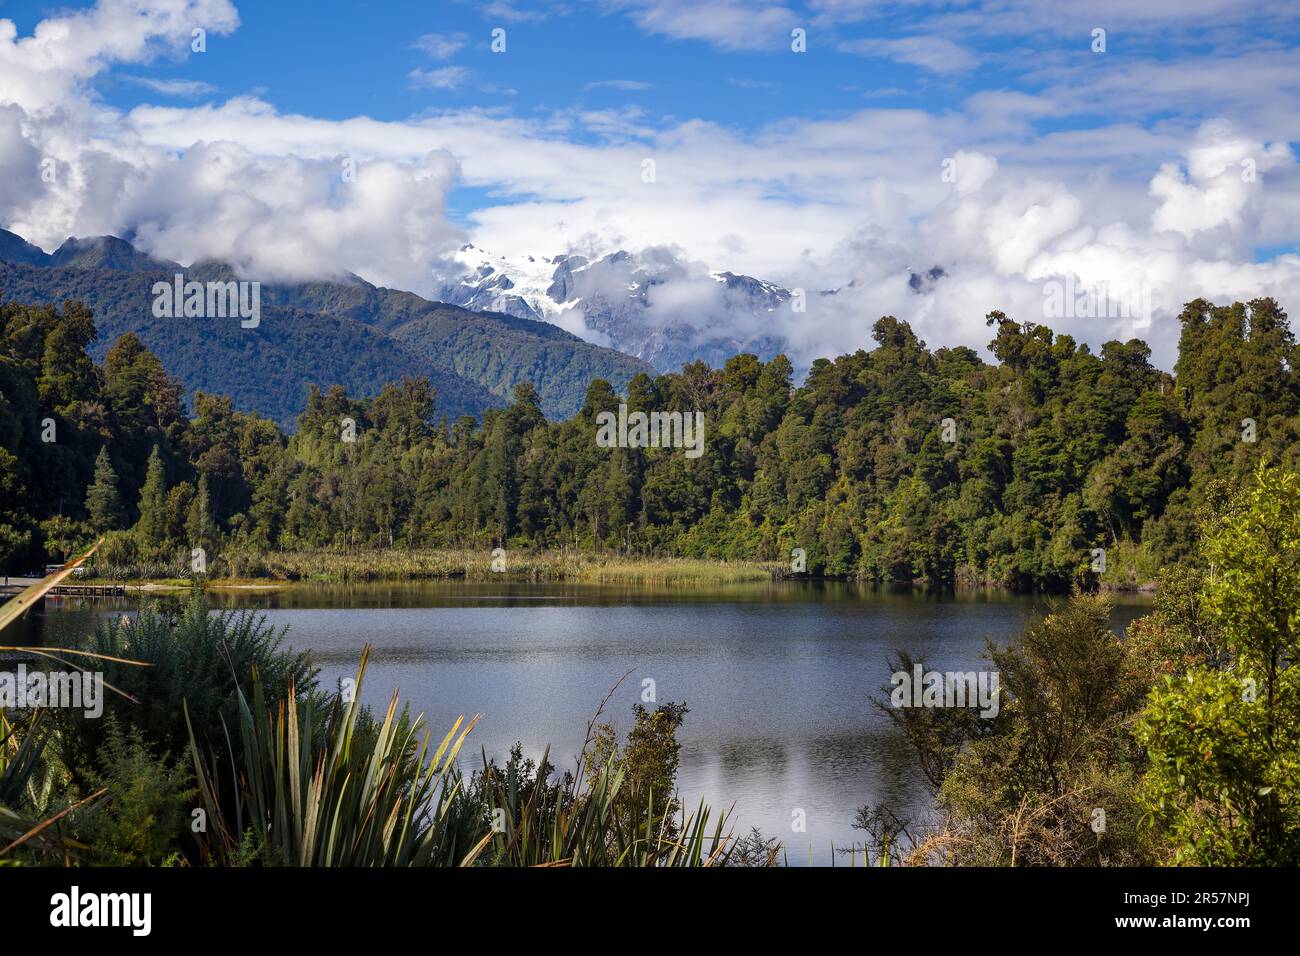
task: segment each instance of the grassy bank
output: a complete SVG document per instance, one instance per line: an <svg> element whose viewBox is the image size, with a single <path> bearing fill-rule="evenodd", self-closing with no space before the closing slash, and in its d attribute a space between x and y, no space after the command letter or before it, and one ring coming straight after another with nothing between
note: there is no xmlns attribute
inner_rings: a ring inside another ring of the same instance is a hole
<svg viewBox="0 0 1300 956"><path fill-rule="evenodd" d="M446 549L407 551L392 550L336 551L224 552L209 559L207 580L213 587L252 588L295 583L325 583L349 581L400 581L456 579L474 581L507 580L645 584L721 584L766 582L781 576L786 566L778 563L712 561L670 558L649 559L560 551L533 552L511 551L495 566L491 551ZM188 561L179 557L172 561L120 563L97 562L88 567L88 580L124 582L159 587L188 587L191 581Z"/></svg>
<svg viewBox="0 0 1300 956"><path fill-rule="evenodd" d="M794 577L783 562L731 561L683 558L647 558L569 551L508 551L503 570L495 570L491 551L466 549L374 550L347 552L316 550L269 552L225 551L209 558L205 581L211 588L253 590L307 583L426 581L448 580L557 582L642 585L695 585L756 584ZM169 560L119 562L91 561L82 583L121 583L146 589L185 589L193 583L188 557ZM1121 552L1120 559L1095 581L1100 590L1116 592L1154 592L1155 572L1144 566L1136 567L1131 555ZM957 590L1002 590L1006 583L963 577L956 582ZM839 575L828 580L853 581Z"/></svg>
<svg viewBox="0 0 1300 956"><path fill-rule="evenodd" d="M613 552L594 552L569 549L533 550L511 548L495 559L492 548L375 548L346 551L331 549L257 551L234 547L212 547L206 556L206 581L213 587L236 589L311 583L462 580L467 581L514 581L644 585L689 585L758 584L793 577L786 562L630 556ZM163 588L187 588L193 580L190 552L178 551L160 556L143 556L129 532L114 532L88 564L86 580ZM1107 551L1105 571L1090 575L1082 569L1077 583L1117 592L1151 591L1160 567L1149 552L1141 547L1121 542ZM954 586L959 590L1015 589L1009 582L975 575L972 568L959 569ZM837 575L826 579L870 583L865 579ZM923 579L911 583L927 587Z"/></svg>

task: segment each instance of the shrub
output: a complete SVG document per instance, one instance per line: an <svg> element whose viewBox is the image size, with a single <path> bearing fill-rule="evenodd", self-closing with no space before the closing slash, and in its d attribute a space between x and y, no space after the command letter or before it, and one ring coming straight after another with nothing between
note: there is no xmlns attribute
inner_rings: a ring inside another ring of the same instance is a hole
<svg viewBox="0 0 1300 956"><path fill-rule="evenodd" d="M227 728L238 723L238 692L251 690L254 672L259 676L264 693L273 701L282 700L292 686L312 688L316 672L304 654L291 654L281 649L285 631L272 628L263 616L247 611L210 611L201 594L193 594L177 612L146 605L135 619L111 620L100 626L88 644L89 651L146 663L144 667L107 661L101 662L105 682L135 700L107 693L104 714L139 732L143 741L162 755L177 756L187 752L191 726L196 737L214 751L225 753L227 744L238 747L239 739L227 737ZM103 773L109 769L100 757L107 743L108 719L87 719L74 710L60 713L65 760L83 788L89 783L88 771Z"/></svg>
<svg viewBox="0 0 1300 956"><path fill-rule="evenodd" d="M195 789L192 771L184 759L170 757L151 748L138 728L124 729L119 720L108 720L100 762L106 769L102 772L88 772L90 787L107 791L101 801L74 817L71 827L78 840L92 848L90 858L94 864L118 866L158 866L176 858L188 842L190 815Z"/></svg>

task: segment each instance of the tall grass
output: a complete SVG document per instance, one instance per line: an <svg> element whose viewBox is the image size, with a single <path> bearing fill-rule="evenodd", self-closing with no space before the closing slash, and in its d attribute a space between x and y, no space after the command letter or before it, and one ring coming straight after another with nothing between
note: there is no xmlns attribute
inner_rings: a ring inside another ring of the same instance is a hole
<svg viewBox="0 0 1300 956"><path fill-rule="evenodd" d="M649 794L644 812L628 813L620 795L629 784L625 769L606 764L588 786L584 784L585 762L555 785L548 782L548 750L534 779L524 779L513 761L502 771L486 763L474 796L492 824L476 849L476 859L490 866L589 866L682 867L727 865L737 844L727 827L728 814L714 815L703 802L692 813L683 813L679 820L662 800L657 803Z"/></svg>
<svg viewBox="0 0 1300 956"><path fill-rule="evenodd" d="M54 715L60 730L60 749L75 782L86 786L89 770L105 771L102 761L112 721L139 729L152 744L175 756L185 753L190 735L185 708L201 742L223 743L224 727L235 718L239 689L251 687L253 673L258 673L265 692L276 701L286 698L289 687L313 687L316 674L305 653L287 651L283 646L286 630L273 628L262 613L210 610L205 596L196 592L177 608L162 608L147 603L133 619L106 619L86 641L87 650L97 655L106 682L120 689L123 695L105 698L103 718L86 718L79 711L63 709ZM147 663L143 668L122 659Z"/></svg>
<svg viewBox="0 0 1300 956"><path fill-rule="evenodd" d="M346 703L338 694L330 700L323 727L315 721L316 696L291 693L274 707L268 702L260 676L254 675L251 699L238 690L239 720L234 731L243 741L232 799L222 797L223 761L210 758L191 733L190 746L209 834L201 843L208 861L228 865L240 862L301 866L420 866L452 863L459 848L449 811L459 782L453 768L462 744L475 722L458 721L435 747L421 717L408 721L394 693L380 726L367 733L356 696ZM366 648L356 677L359 688L370 653Z"/></svg>
<svg viewBox="0 0 1300 956"><path fill-rule="evenodd" d="M476 720L460 720L436 743L421 715L409 720L394 694L381 722L369 728L356 698L331 697L323 724L314 720L319 698L291 693L277 705L271 705L256 674L251 697L239 692L239 724L228 731L243 740L232 766L212 756L191 734L190 747L207 827L200 841L205 860L218 865L361 866L545 865L580 866L701 866L725 862L730 842L722 816L709 828L710 812L704 805L680 822L650 813L633 820L615 809L624 774L603 772L587 790L578 790L580 773L562 788L534 787L526 799L517 781L486 773L481 794L462 793L463 780L454 764ZM355 682L359 693L369 656L369 647L363 653Z"/></svg>
<svg viewBox="0 0 1300 956"><path fill-rule="evenodd" d="M783 565L748 561L724 562L675 558L631 558L614 554L588 554L569 551L508 551L504 572L494 571L491 549L371 550L347 552L327 550L253 552L229 549L210 556L207 572L208 579L304 582L384 581L456 579L474 581L510 580L679 585L766 582L778 577ZM145 580L182 583L190 577L188 557L123 561L111 550L103 560L93 559L88 571L94 580L130 581Z"/></svg>

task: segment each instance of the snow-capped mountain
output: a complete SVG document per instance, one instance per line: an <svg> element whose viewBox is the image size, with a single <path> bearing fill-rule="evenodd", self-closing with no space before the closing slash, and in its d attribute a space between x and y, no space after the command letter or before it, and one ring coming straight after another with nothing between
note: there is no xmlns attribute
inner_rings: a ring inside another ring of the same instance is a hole
<svg viewBox="0 0 1300 956"><path fill-rule="evenodd" d="M553 301L546 293L556 269L557 259L529 256L507 258L493 255L471 244L467 244L447 260L443 275L449 277L435 292L435 299L479 311L490 311L536 320L546 320L567 310L570 304Z"/></svg>
<svg viewBox="0 0 1300 956"><path fill-rule="evenodd" d="M478 311L496 311L519 317L551 322L587 339L648 361L661 371L678 371L684 363L701 359L718 368L738 352L754 352L766 360L786 348L785 340L774 332L773 311L788 307L792 292L776 284L728 272L712 272L699 264L686 261L670 250L655 247L635 254L621 250L592 260L579 255L500 257L468 243L448 260L444 274L448 277L434 295L440 300Z"/></svg>

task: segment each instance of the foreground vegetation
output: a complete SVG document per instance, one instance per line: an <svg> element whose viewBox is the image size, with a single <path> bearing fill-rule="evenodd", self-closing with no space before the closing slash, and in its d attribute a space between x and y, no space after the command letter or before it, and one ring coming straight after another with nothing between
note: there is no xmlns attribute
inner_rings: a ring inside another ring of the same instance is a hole
<svg viewBox="0 0 1300 956"><path fill-rule="evenodd" d="M704 806L683 809L673 795L684 705L666 704L650 712L638 707L625 742L597 709L576 767L559 776L545 755L537 765L515 748L504 767L488 760L467 779L457 761L475 722L461 720L439 737L394 697L381 715L359 702L369 655L363 651L355 680L333 690L322 687L307 658L281 650L282 636L251 613L211 614L201 593L176 612L148 609L136 619L106 622L88 643L115 694L97 720L71 709L0 716L0 861L33 864L283 866L599 865L670 866L729 865L737 849L725 819Z"/></svg>
<svg viewBox="0 0 1300 956"><path fill-rule="evenodd" d="M719 370L695 362L677 374L634 377L622 398L602 379L590 382L581 411L568 421L546 421L532 386L520 385L510 407L447 424L428 381L408 379L363 402L336 387L311 393L292 436L220 396L197 394L189 410L180 386L133 335L121 336L97 367L85 353L96 332L88 310L0 305L0 571L19 573L114 530L100 557L107 567L187 566L195 549L203 548L209 573L244 577L246 568L286 564L302 553L449 552L571 553L789 564L793 548L805 551L808 573L895 582L992 584L1021 590L1141 584L1193 554L1197 518L1215 482L1242 482L1260 461L1294 468L1300 460L1300 358L1285 313L1271 299L1220 307L1199 299L1185 306L1175 375L1156 370L1142 341L1108 342L1099 354L1043 326L991 312L993 366L968 348L927 348L905 323L888 316L874 324L875 350L818 361L797 389L789 360L736 356ZM624 400L631 410L700 411L707 425L704 455L690 460L678 449L598 448L595 419Z"/></svg>

